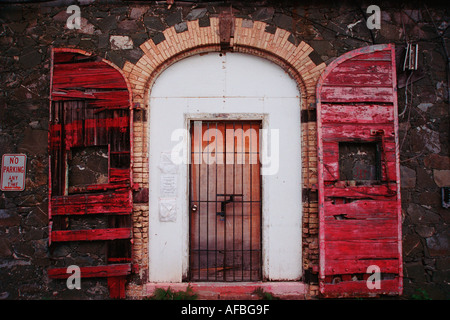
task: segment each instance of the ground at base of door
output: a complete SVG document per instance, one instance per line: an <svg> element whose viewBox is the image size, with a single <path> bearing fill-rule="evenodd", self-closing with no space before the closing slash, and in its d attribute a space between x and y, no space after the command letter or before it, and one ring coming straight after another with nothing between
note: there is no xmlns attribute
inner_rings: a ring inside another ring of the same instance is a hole
<svg viewBox="0 0 450 320"><path fill-rule="evenodd" d="M177 283L166 282L162 283L147 283L145 287L145 296L150 298L158 287L165 290L169 288L174 292L181 291L186 291L189 285L197 296L197 300L261 300L261 293L266 293L271 297L276 299L291 300L301 300L305 299L308 291L308 285L302 282L235 282L231 283L223 282L199 282L191 283L187 282Z"/></svg>

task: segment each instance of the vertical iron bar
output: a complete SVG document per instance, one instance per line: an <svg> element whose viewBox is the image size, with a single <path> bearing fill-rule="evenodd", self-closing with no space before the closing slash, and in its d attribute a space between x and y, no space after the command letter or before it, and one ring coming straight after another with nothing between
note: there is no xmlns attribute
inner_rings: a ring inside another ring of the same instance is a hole
<svg viewBox="0 0 450 320"><path fill-rule="evenodd" d="M207 195L206 204L207 209L206 220L207 223L206 228L206 256L207 268L206 266L207 271L206 275L206 279L209 280L209 161L210 163L209 154L209 143L208 143L207 152L207 162L206 166L207 170L207 182L206 197ZM207 121L208 142L209 142L210 141L209 132L209 127L210 123L208 122Z"/></svg>
<svg viewBox="0 0 450 320"><path fill-rule="evenodd" d="M226 222L226 208L225 206L224 213L224 251L223 272L223 280L226 281L226 268L227 248L227 243ZM227 194L226 173L227 160L226 157L226 122L224 122L224 144L223 148L224 156L224 194Z"/></svg>
<svg viewBox="0 0 450 320"><path fill-rule="evenodd" d="M259 212L258 210L259 218L259 229L258 258L258 275L259 279L262 279L262 184L261 169L261 165L259 159L261 144L260 136L257 138L259 139L257 152L258 152L258 164L259 172L258 176L259 182L259 191L258 189L259 197L258 195L259 201ZM262 122L260 122L259 125L259 129L261 129L262 129Z"/></svg>
<svg viewBox="0 0 450 320"><path fill-rule="evenodd" d="M193 154L193 133L192 135L193 129L193 123L191 120L189 129L190 133L190 145L191 143L190 150L189 171L189 206L188 210L189 214L189 259L188 277L191 281L193 277L192 274L192 246L191 235L192 229L191 227L193 218L192 216L192 212L191 210L193 201L192 200L192 176Z"/></svg>
<svg viewBox="0 0 450 320"><path fill-rule="evenodd" d="M252 178L253 180L252 171L252 166L253 164L251 159L253 154L252 147L252 134L253 124L251 124L250 127L249 151L250 172L250 192L251 197L250 206L250 245L249 249L250 255L250 281L252 278L252 257L253 253L252 246L252 207L253 207L252 196L253 191L252 188Z"/></svg>
<svg viewBox="0 0 450 320"><path fill-rule="evenodd" d="M217 201L218 185L217 181L218 179L217 170L218 164L217 162L218 156L217 139L216 137L215 142L215 153L216 157L215 168L215 178L216 186L215 191L216 189L215 204L215 211L217 211ZM215 266L215 279L217 282L217 255L218 251L217 244L218 246L217 237L217 217L215 217ZM217 138L218 129L218 124L217 122L215 123L216 129L216 136Z"/></svg>
<svg viewBox="0 0 450 320"><path fill-rule="evenodd" d="M242 275L241 279L243 280L244 276L244 203L242 203L242 221L241 228L242 238L241 251L242 259L241 257L242 267ZM245 139L244 126L244 122L242 122L242 154L245 164ZM250 207L252 205L251 201L250 203ZM249 154L249 159L250 157L250 152ZM250 175L250 179L251 181L251 177ZM251 189L250 187L250 191L251 193ZM244 165L243 168L245 167Z"/></svg>
<svg viewBox="0 0 450 320"><path fill-rule="evenodd" d="M232 201L233 207L233 281L235 281L235 273L234 262L236 257L235 256L235 241L236 243L235 236L235 230L236 226L235 219L235 203L236 202ZM233 153L232 151L233 159L233 190L232 194L234 195L235 194L235 163L234 159L235 155L235 123L233 120ZM230 197L233 197L231 200L234 200L234 196Z"/></svg>
<svg viewBox="0 0 450 320"><path fill-rule="evenodd" d="M197 155L199 156L198 173L199 177L198 178L198 197L197 195L198 201L198 208L197 212L198 220L198 270L198 278L200 281L201 277L201 227L200 229L201 223L201 204L200 199L201 201L200 192L200 186L201 182L200 180L201 168L201 164L203 160L201 149L202 143L203 129L203 125L200 121L200 132L198 144L199 144L198 149L199 154Z"/></svg>

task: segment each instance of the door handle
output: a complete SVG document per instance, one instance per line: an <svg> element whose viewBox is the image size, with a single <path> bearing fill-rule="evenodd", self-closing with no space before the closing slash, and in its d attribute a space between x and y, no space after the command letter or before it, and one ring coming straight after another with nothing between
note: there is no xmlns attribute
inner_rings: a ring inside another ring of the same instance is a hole
<svg viewBox="0 0 450 320"><path fill-rule="evenodd" d="M196 206L198 205L192 205L191 208L192 213L193 212L197 212L198 207Z"/></svg>
<svg viewBox="0 0 450 320"><path fill-rule="evenodd" d="M230 199L228 200L221 201L221 211L215 213L217 215L221 216L222 219L225 218L226 204L235 201L235 197L237 196L241 197L244 195L240 194L217 194L217 196L225 197L230 197Z"/></svg>

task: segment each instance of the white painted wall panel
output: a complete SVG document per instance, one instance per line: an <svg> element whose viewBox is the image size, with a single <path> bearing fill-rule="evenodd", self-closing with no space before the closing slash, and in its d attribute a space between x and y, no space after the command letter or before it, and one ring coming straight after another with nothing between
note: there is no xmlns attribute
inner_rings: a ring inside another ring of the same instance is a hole
<svg viewBox="0 0 450 320"><path fill-rule="evenodd" d="M264 59L248 55L233 53L222 55L215 53L185 59L169 67L156 81L151 91L149 118L149 169L150 181L149 192L150 199L149 226L149 277L151 282L181 282L183 275L187 273L189 244L188 239L189 219L188 202L188 165L184 164L178 166L177 217L176 222L160 222L158 213L160 173L159 162L161 152L170 152L175 146L180 145L180 140L171 141L171 134L178 129L187 129L189 119L216 119L219 114L227 114L229 118L263 119L263 128L271 130L279 130L279 164L276 174L262 175L263 219L262 231L263 241L263 273L265 278L271 280L297 280L302 275L301 246L301 162L300 99L296 83L278 66ZM188 148L188 140L183 143ZM189 160L186 153L185 164ZM260 152L265 153L264 146Z"/></svg>

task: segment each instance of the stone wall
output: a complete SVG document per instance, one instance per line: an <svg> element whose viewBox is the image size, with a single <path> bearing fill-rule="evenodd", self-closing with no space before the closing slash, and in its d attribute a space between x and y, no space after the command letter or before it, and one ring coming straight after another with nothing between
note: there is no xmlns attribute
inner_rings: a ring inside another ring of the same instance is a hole
<svg viewBox="0 0 450 320"><path fill-rule="evenodd" d="M82 247L71 245L50 251L48 245L48 165L47 136L49 113L50 55L52 47L65 47L81 49L104 58L123 68L127 61L135 65L144 54L140 46L151 38L156 44L164 40L163 31L172 26L178 34L185 32L189 21L197 20L200 26L206 26L224 10L230 10L230 3L192 4L175 3L170 9L166 3L137 4L132 2L80 0L8 5L0 3L0 79L2 86L0 97L0 156L6 153L24 153L28 156L26 190L22 192L0 192L0 298L17 299L65 298L82 299L108 298L107 279L82 279L82 290L67 290L64 281L47 279L47 267L84 263L100 263L105 249L95 244ZM440 187L450 184L448 77L447 57L441 36L448 42L449 10L433 6L399 4L395 6L381 5L381 30L370 30L366 27L365 10L368 5L338 5L331 2L298 6L287 0L284 4L274 1L232 2L233 15L246 21L260 21L267 24L266 32L274 32L277 28L289 31L288 40L297 46L302 40L314 49L315 54L311 56L315 64L327 63L351 50L377 43L394 43L401 49L407 40L419 44L419 69L413 73L398 72L399 87L398 91L400 131L400 154L402 178L404 281L404 299L427 295L434 299L450 297L449 278L449 245L448 210L441 206ZM317 193L312 187L304 191L303 236L305 279L310 285L310 297L316 297L318 292L317 280L319 251L318 235ZM142 242L134 242L134 259L143 267L130 279L127 292L131 298L142 295L141 285L146 279L145 265L148 258L144 242L149 229L146 223L148 214L144 193L135 195L141 204L134 206L134 233L142 235ZM66 10L71 2L81 7L81 29L70 30L65 26L68 16ZM303 114L303 131L310 133L304 142L314 146L316 130L314 112ZM145 119L146 115L136 111L134 132L146 137ZM310 149L311 154L308 162L303 164L314 175L316 168L314 149ZM146 168L142 165L134 174L145 180ZM145 157L145 144L141 150Z"/></svg>

